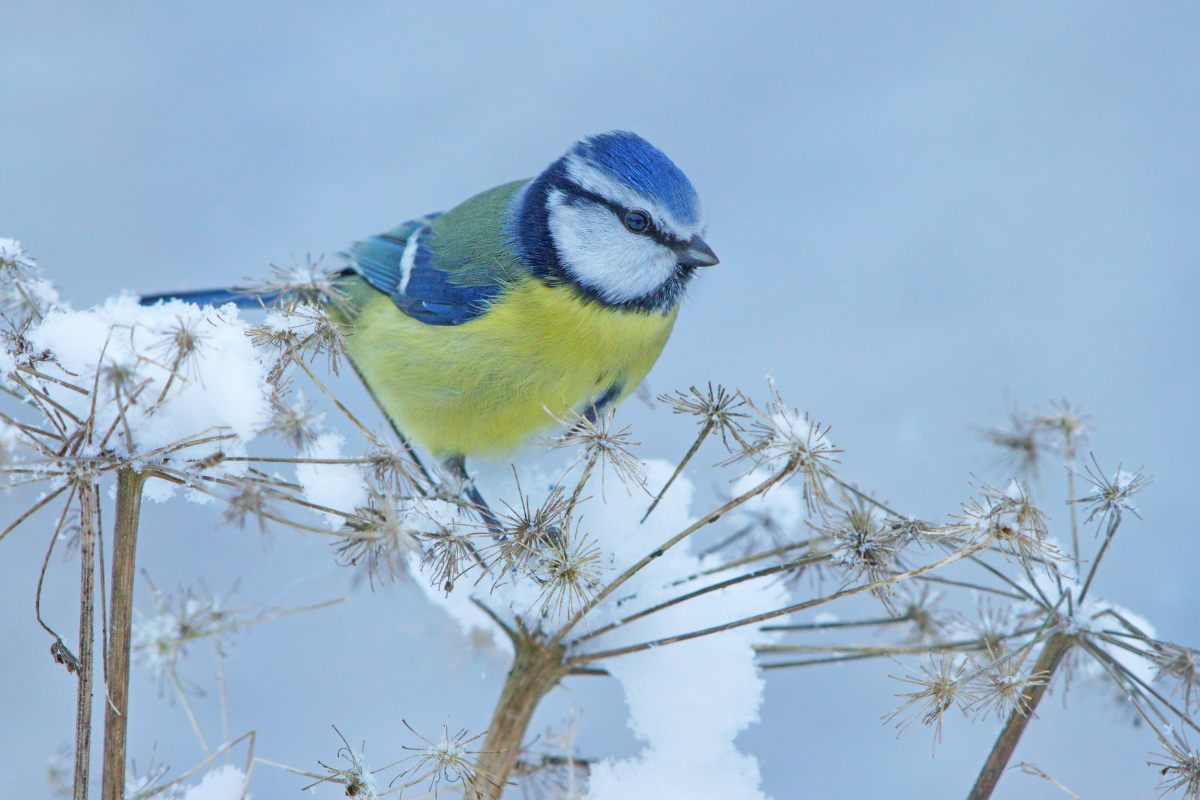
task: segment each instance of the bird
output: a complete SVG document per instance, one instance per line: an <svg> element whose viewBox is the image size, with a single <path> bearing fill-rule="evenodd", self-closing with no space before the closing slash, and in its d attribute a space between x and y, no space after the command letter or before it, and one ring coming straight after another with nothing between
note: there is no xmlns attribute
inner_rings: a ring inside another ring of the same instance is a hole
<svg viewBox="0 0 1200 800"><path fill-rule="evenodd" d="M480 193L446 212L425 215L353 244L343 255L346 264L334 275L339 301L325 303L330 317L347 326L346 356L398 434L420 445L452 472L466 479L465 458L495 459L511 454L523 443L574 414L594 422L631 394L642 382L667 344L685 293L697 270L720 263L704 237L706 225L697 193L688 178L664 153L633 132L613 131L581 139L534 178L508 183ZM233 288L142 296L143 305L170 299L256 308L275 299L269 292Z"/></svg>

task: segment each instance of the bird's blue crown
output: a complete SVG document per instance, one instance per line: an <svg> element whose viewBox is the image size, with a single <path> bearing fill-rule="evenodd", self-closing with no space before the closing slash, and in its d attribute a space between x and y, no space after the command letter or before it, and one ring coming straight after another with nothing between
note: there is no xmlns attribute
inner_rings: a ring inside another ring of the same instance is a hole
<svg viewBox="0 0 1200 800"><path fill-rule="evenodd" d="M686 175L663 153L640 136L627 131L614 131L587 138L575 144L570 152L618 181L627 185L646 197L660 203L672 213L678 222L689 225L699 221L699 202L697 193Z"/></svg>

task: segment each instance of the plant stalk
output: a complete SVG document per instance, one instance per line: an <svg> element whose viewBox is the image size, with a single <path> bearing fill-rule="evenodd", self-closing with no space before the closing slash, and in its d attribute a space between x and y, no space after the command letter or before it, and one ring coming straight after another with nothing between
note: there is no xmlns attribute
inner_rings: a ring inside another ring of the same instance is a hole
<svg viewBox="0 0 1200 800"><path fill-rule="evenodd" d="M562 645L544 643L524 630L512 636L516 652L515 658L493 716L486 740L475 766L475 779L465 787L464 800L499 800L518 762L525 734L538 703L571 669L564 664L565 649Z"/></svg>
<svg viewBox="0 0 1200 800"><path fill-rule="evenodd" d="M1028 686L1023 693L1023 701L1014 709L993 748L967 800L989 800L1040 700L1048 687L1058 666L1074 644L1074 637L1061 633L1056 633L1047 640L1033 669L1033 677L1044 677L1044 681Z"/></svg>
<svg viewBox="0 0 1200 800"><path fill-rule="evenodd" d="M109 617L110 627L106 664L108 701L106 705L102 786L102 800L122 800L125 781L130 649L136 547L142 491L146 477L130 467L123 467L118 472L116 511L112 560L112 592Z"/></svg>
<svg viewBox="0 0 1200 800"><path fill-rule="evenodd" d="M96 523L97 499L95 484L80 485L80 552L81 568L79 642L79 661L75 750L72 800L87 800L89 789L92 722L94 620L95 596Z"/></svg>

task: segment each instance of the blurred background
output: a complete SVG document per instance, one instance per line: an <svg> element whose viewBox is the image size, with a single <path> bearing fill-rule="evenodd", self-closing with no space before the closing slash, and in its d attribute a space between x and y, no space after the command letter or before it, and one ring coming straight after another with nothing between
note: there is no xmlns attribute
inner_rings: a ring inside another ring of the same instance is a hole
<svg viewBox="0 0 1200 800"><path fill-rule="evenodd" d="M616 128L636 130L667 153L694 181L711 218L708 240L723 261L693 286L672 340L648 382L655 393L713 380L763 397L768 373L788 400L829 425L844 454L841 473L913 515L941 519L970 495L969 476L1004 480L974 426L1002 424L1013 405L1034 409L1066 397L1092 416L1091 449L1107 471L1143 465L1156 478L1119 536L1097 586L1102 596L1147 616L1165 639L1200 645L1200 538L1195 534L1200 373L1200 6L1182 3L1056 2L599 3L0 3L0 236L18 238L79 309L114 294L226 285L322 253L506 181L534 175L581 136ZM346 605L259 626L230 643L227 664L234 732L256 729L258 755L311 769L336 757L333 723L380 765L412 740L400 718L424 733L485 728L508 665L496 651L472 645L410 585L354 589L320 538L218 525L219 510L173 501L145 513L139 561L165 591L204 578L218 596L242 579L236 602L295 606L349 593ZM899 737L879 719L898 704L900 665L876 662L769 674L762 720L738 741L759 759L769 797L965 797L1000 725L948 718L943 743L930 759L931 732L918 726ZM0 797L48 797L43 765L73 734L74 678L52 663L32 612L37 573L52 523L46 515L0 542ZM1157 774L1145 765L1154 737L1130 724L1107 693L1080 682L1045 702L1014 760L1033 761L1084 798L1155 797ZM582 756L622 756L636 752L619 686L603 678L572 678L543 705L534 731L580 709ZM134 669L130 752L142 769L153 753L179 773L202 757L183 714L146 669ZM649 457L678 458L694 434L690 423L632 400L621 410ZM69 631L76 625L77 566L53 559L43 612ZM998 798L1063 797L1051 785L1014 771L1001 782ZM291 796L304 779L258 767L253 784L257 798ZM1055 466L1039 495L1061 535L1067 515ZM0 496L3 520L14 518L36 495ZM376 413L351 379L338 384L364 416ZM719 488L701 464L689 473L704 492ZM196 684L212 687L204 657L190 668ZM215 700L196 701L215 737Z"/></svg>

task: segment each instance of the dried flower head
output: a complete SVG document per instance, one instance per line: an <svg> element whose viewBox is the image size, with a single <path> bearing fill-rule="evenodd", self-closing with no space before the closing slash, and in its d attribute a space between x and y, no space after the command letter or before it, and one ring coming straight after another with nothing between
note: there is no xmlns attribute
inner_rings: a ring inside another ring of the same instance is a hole
<svg viewBox="0 0 1200 800"><path fill-rule="evenodd" d="M171 597L160 592L147 578L153 606L153 615L148 617L137 613L131 632L131 652L138 661L154 670L161 681L163 676L174 671L179 660L186 655L188 644L219 634L229 622L229 614L222 606L222 602L203 589L199 594L190 588L182 591L177 603L173 604Z"/></svg>
<svg viewBox="0 0 1200 800"><path fill-rule="evenodd" d="M1092 493L1075 501L1090 506L1090 513L1086 520L1089 524L1093 519L1098 519L1100 530L1119 519L1125 510L1141 518L1131 499L1153 481L1151 477L1138 473L1123 472L1119 463L1116 473L1110 478L1106 477L1093 455L1094 469L1088 465L1083 476L1093 487Z"/></svg>
<svg viewBox="0 0 1200 800"><path fill-rule="evenodd" d="M1049 569L1054 568L1051 562L1064 560L1064 556L1048 540L1047 515L1033 504L1024 485L1014 479L1004 491L983 483L980 484L980 496L964 504L962 514L951 515L960 521L960 529L994 540L1001 550L1027 567L1039 562Z"/></svg>
<svg viewBox="0 0 1200 800"><path fill-rule="evenodd" d="M190 375L199 378L198 365L200 352L209 336L199 330L201 320L195 319L185 320L181 317L177 317L177 322L163 331L163 338L156 348L165 352L167 361L171 364L170 371L184 377Z"/></svg>
<svg viewBox="0 0 1200 800"><path fill-rule="evenodd" d="M968 708L979 700L970 690L964 678L969 661L956 654L942 654L924 657L924 661L917 674L891 678L920 687L916 691L895 696L909 698L899 707L882 718L887 723L901 715L896 725L898 732L903 732L914 720L919 719L923 725L933 725L935 730L934 747L940 742L944 713L956 705L966 717Z"/></svg>
<svg viewBox="0 0 1200 800"><path fill-rule="evenodd" d="M569 616L593 598L600 589L600 563L602 555L599 547L585 536L572 537L565 532L542 553L532 576L543 586L536 602L540 615L557 617L564 611Z"/></svg>
<svg viewBox="0 0 1200 800"><path fill-rule="evenodd" d="M1077 455L1079 446L1086 441L1090 427L1087 415L1083 414L1081 408L1064 399L1060 401L1050 401L1050 412L1035 416L1034 422L1039 428L1057 434L1061 440L1057 445L1067 462L1072 462Z"/></svg>
<svg viewBox="0 0 1200 800"><path fill-rule="evenodd" d="M749 430L749 442L725 464L748 458L757 465L776 471L785 470L791 475L801 475L803 482L803 493L809 512L824 514L829 501L826 482L834 473L834 465L839 463L835 456L843 451L834 447L827 437L830 427L810 420L808 415L788 407L779 394L773 380L769 380L770 400L764 409L759 410L750 399L745 402L758 417Z"/></svg>
<svg viewBox="0 0 1200 800"><path fill-rule="evenodd" d="M900 618L908 621L908 639L914 642L937 642L943 639L946 626L950 623L951 614L942 607L943 594L932 590L928 584L924 585L918 590L912 589L910 584L900 586L897 592L899 599L895 604L900 612Z"/></svg>
<svg viewBox="0 0 1200 800"><path fill-rule="evenodd" d="M393 446L386 440L380 437L371 437L372 450L364 456L370 461L366 469L369 477L385 492L390 492L398 496L410 495L416 487L422 485L425 481L418 479L418 469L409 452Z"/></svg>
<svg viewBox="0 0 1200 800"><path fill-rule="evenodd" d="M250 334L254 345L268 351L276 360L270 377L273 382L278 381L293 360L305 358L310 362L319 355L326 355L329 371L336 375L340 368L340 360L345 351L346 326L332 320L323 307L312 305L295 305L294 307L276 310L269 313L264 323L251 329Z"/></svg>
<svg viewBox="0 0 1200 800"><path fill-rule="evenodd" d="M368 769L365 759L365 741L357 752L352 748L336 726L332 726L344 745L337 752L337 758L348 762L349 767L334 767L318 760L318 764L330 774L317 783L329 782L342 785L346 796L358 800L374 800L381 792L372 772ZM318 784L314 783L304 788L304 792Z"/></svg>
<svg viewBox="0 0 1200 800"><path fill-rule="evenodd" d="M407 524L405 511L401 509L395 496L379 491L377 487L371 486L368 506L358 509L357 513L366 523L350 522L333 548L341 565L356 567L355 584L366 576L373 590L376 579L381 583L392 582L407 572L407 564L410 554L423 552L418 536L419 532Z"/></svg>
<svg viewBox="0 0 1200 800"><path fill-rule="evenodd" d="M1043 427L1038 424L1035 418L1017 409L1012 409L1008 426L1003 428L987 428L980 430L980 434L986 441L999 448L1000 454L997 459L998 466L1008 472L1020 475L1027 480L1040 481L1040 464L1045 447Z"/></svg>
<svg viewBox="0 0 1200 800"><path fill-rule="evenodd" d="M898 555L910 541L906 528L898 528L885 522L877 508L856 495L846 494L843 508L820 532L829 536L835 544L831 549L833 563L843 567L854 581L865 579L869 583L883 580L899 571ZM872 591L891 610L891 584Z"/></svg>
<svg viewBox="0 0 1200 800"><path fill-rule="evenodd" d="M524 495L517 477L517 492L520 499L517 508L502 500L505 510L497 513L496 518L503 536L490 548L504 565L503 571L527 568L531 560L539 556L561 538L569 523L566 517L569 502L562 486L554 486L544 501L534 508L528 495Z"/></svg>
<svg viewBox="0 0 1200 800"><path fill-rule="evenodd" d="M612 432L613 413L609 412L596 415L581 415L571 410L562 417L556 417L547 407L546 412L561 425L569 430L563 435L552 441L556 447L571 447L582 446L580 460L601 466L602 487L606 468L611 465L619 480L628 488L632 483L645 491L646 480L641 461L630 452L630 448L641 444L629 441L630 425L617 432Z"/></svg>
<svg viewBox="0 0 1200 800"><path fill-rule="evenodd" d="M35 259L24 251L17 240L0 237L0 312L11 319L14 330L20 330L32 320L41 320L52 307L59 303L59 295L53 285L42 277L42 271L36 264Z"/></svg>
<svg viewBox="0 0 1200 800"><path fill-rule="evenodd" d="M307 401L303 394L299 394L294 402L289 400L282 392L277 391L272 394L271 402L272 414L270 423L262 432L267 433L276 433L286 442L298 450L303 450L311 445L317 440L321 421L324 415L315 402Z"/></svg>
<svg viewBox="0 0 1200 800"><path fill-rule="evenodd" d="M242 485L239 491L226 499L227 507L221 517L223 523L236 524L240 528L244 529L247 517L253 516L257 521L261 534L267 534L266 522L269 516L273 516L267 497L262 488L252 483L247 483Z"/></svg>
<svg viewBox="0 0 1200 800"><path fill-rule="evenodd" d="M992 713L1001 718L1008 718L1014 711L1026 716L1030 712L1026 691L1031 687L1046 684L1050 676L1046 671L1030 675L1023 674L1023 656L1019 657L1014 653L1008 653L1001 647L995 647L989 643L986 650L988 659L972 682L978 697L975 709L985 719Z"/></svg>
<svg viewBox="0 0 1200 800"><path fill-rule="evenodd" d="M693 385L687 393L680 391L659 396L659 400L670 405L675 414L688 414L698 417L703 425L714 432L719 432L727 449L731 449L729 437L741 448L746 447L743 437L745 421L751 416L740 410L748 404L746 400L737 389L731 392L721 385L717 385L715 390L711 381L703 393Z"/></svg>
<svg viewBox="0 0 1200 800"><path fill-rule="evenodd" d="M259 286L249 290L255 293L268 292L279 292L278 308L292 310L299 306L332 305L342 311L349 311L350 305L344 290L339 283L339 272L324 268L322 256L314 260L309 254L303 263L295 262L289 267L270 265L271 277Z"/></svg>
<svg viewBox="0 0 1200 800"><path fill-rule="evenodd" d="M485 794L487 786L496 787L495 777L475 769L474 760L482 751L468 749L469 745L486 735L487 731L471 736L465 730L461 730L451 737L448 732L448 726L444 726L442 739L436 743L427 739L402 720L405 727L425 743L425 747L403 747L415 754L402 761L415 760L414 764L403 771L390 785L403 778L410 778L403 786L411 786L429 779L428 791L436 793L440 783L461 783L464 787L470 786Z"/></svg>
<svg viewBox="0 0 1200 800"><path fill-rule="evenodd" d="M1168 642L1155 644L1149 655L1156 668L1155 680L1158 681L1170 676L1178 682L1171 694L1183 693L1186 710L1191 708L1193 696L1193 690L1200 685L1200 675L1198 675L1198 663L1200 655L1195 649Z"/></svg>
<svg viewBox="0 0 1200 800"><path fill-rule="evenodd" d="M433 573L433 585L440 586L447 594L453 590L455 582L466 572L478 564L478 558L471 538L480 533L455 522L447 523L437 522L431 531L424 532L421 537L425 547L421 565Z"/></svg>
<svg viewBox="0 0 1200 800"><path fill-rule="evenodd" d="M1152 753L1164 760L1147 762L1148 766L1160 768L1161 780L1159 786L1166 792L1182 790L1184 798L1188 800L1200 800L1200 750L1191 747L1185 736L1180 731L1167 728L1167 736L1160 731L1157 736L1166 753Z"/></svg>

